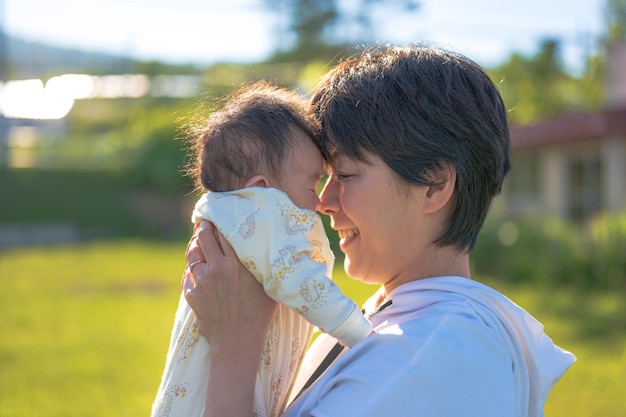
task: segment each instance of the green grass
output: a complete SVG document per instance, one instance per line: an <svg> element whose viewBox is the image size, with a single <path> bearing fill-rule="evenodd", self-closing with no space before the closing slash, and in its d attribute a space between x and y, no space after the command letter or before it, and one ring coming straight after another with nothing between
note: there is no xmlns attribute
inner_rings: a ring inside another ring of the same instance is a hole
<svg viewBox="0 0 626 417"><path fill-rule="evenodd" d="M0 417L41 416L73 417L136 416L148 415L159 382L180 287L180 278L184 263L184 243L156 243L147 241L124 240L75 246L0 251ZM545 416L586 417L600 415L606 417L626 416L626 402L622 399L626 388L626 358L625 345L626 307L623 293L583 292L572 289L550 289L535 285L503 284L487 279L488 283L501 290L543 322L549 335L560 345L578 355L578 361L549 395ZM376 289L347 279L340 272L334 277L343 290L361 303Z"/></svg>
<svg viewBox="0 0 626 417"><path fill-rule="evenodd" d="M0 254L0 307L3 319L0 324L0 416L60 416L133 416L148 415L151 402L158 386L177 300L181 272L184 267L184 244L171 245L127 241L114 243L44 249L5 251Z"/></svg>

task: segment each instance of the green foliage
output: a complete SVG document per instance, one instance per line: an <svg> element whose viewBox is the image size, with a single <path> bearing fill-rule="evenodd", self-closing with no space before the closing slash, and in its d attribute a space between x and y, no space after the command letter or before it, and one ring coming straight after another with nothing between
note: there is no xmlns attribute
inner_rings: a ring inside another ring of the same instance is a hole
<svg viewBox="0 0 626 417"><path fill-rule="evenodd" d="M508 282L529 282L542 285L561 286L572 286L585 289L608 289L622 291L626 289L626 212L598 216L583 227L567 223L557 218L535 218L516 221L489 220L480 235L472 257L477 273L497 275Z"/></svg>
<svg viewBox="0 0 626 417"><path fill-rule="evenodd" d="M183 174L187 161L185 145L180 140L176 140L176 132L168 126L159 130L151 132L151 135L138 150L138 157L129 171L132 183L138 186L147 187L169 192L175 192L185 188L189 188L192 181Z"/></svg>
<svg viewBox="0 0 626 417"><path fill-rule="evenodd" d="M153 61L140 61L136 62L133 68L134 73L144 74L150 76L155 76L167 74L174 75L196 75L201 73L201 69L193 65L168 64L160 61Z"/></svg>
<svg viewBox="0 0 626 417"><path fill-rule="evenodd" d="M622 41L626 40L626 0L607 0L606 5L605 16L607 29L606 42L610 43L614 41Z"/></svg>
<svg viewBox="0 0 626 417"><path fill-rule="evenodd" d="M80 238L137 236L146 237L167 237L187 236L189 229L188 200L193 199L190 188L180 187L175 190L161 190L137 184L137 178L124 171L45 170L20 169L3 171L0 175L0 195L7 196L0 205L0 226L12 225L37 227L49 224L65 224L77 229Z"/></svg>
<svg viewBox="0 0 626 417"><path fill-rule="evenodd" d="M7 196L0 205L0 218L2 224L23 224L70 223L81 229L86 234L102 234L112 236L145 232L135 216L129 214L123 196L130 191L125 176L115 172L93 172L22 169L3 171L0 177L0 195Z"/></svg>
<svg viewBox="0 0 626 417"><path fill-rule="evenodd" d="M135 416L148 415L160 380L179 294L186 241L167 244L140 240L120 240L73 246L0 251L0 334L0 417L82 417ZM626 357L624 353L626 309L624 294L611 292L585 292L567 288L546 292L540 286L500 282L497 275L494 280L481 275L474 277L493 286L527 309L544 324L548 334L561 346L577 355L579 360L556 386L548 398L545 410L547 416L587 417L592 416L618 417L626 415L626 404L622 399L626 384L623 373L626 366ZM339 264L335 270L334 279L345 293L361 303L375 291L375 287L347 279Z"/></svg>
<svg viewBox="0 0 626 417"><path fill-rule="evenodd" d="M191 99L161 99L145 98L143 99L98 99L77 101L67 119L56 131L43 129L38 133L37 146L19 151L28 153L34 161L33 166L51 168L81 170L127 170L135 164L146 163L140 160L146 152L153 152L151 141L162 142L167 134L170 140L174 140L177 119L189 112L193 104ZM170 174L174 176L180 175L176 166L181 156L174 150L171 154L171 159L163 169L174 167Z"/></svg>
<svg viewBox="0 0 626 417"><path fill-rule="evenodd" d="M498 84L505 103L509 111L510 120L515 124L524 125L562 114L578 110L586 110L597 109L603 104L604 94L604 61L596 57L588 62L584 73L579 77L574 76L565 71L560 56L560 45L558 41L548 40L543 43L535 56L525 57L516 53L512 54L508 61L499 66L488 71L490 75Z"/></svg>
<svg viewBox="0 0 626 417"><path fill-rule="evenodd" d="M415 0L357 0L347 5L334 0L264 0L265 5L269 10L278 14L285 27L281 28L283 32L292 35L293 42L285 42L288 46L285 50L277 52L273 60L290 60L297 59L303 61L314 59L321 59L332 58L337 51L337 47L375 42L378 38L377 15L383 11L387 13L396 12L405 15L419 11L420 2Z"/></svg>
<svg viewBox="0 0 626 417"><path fill-rule="evenodd" d="M190 99L166 99L144 98L145 99L86 100L77 102L72 112L67 118L67 131L53 136L41 137L37 148L28 150L36 155L37 166L78 171L102 171L105 177L108 172L115 171L125 177L124 183L132 186L152 189L162 192L178 192L187 188L190 181L181 174L186 161L186 153L183 143L178 139L181 120L194 110L195 103Z"/></svg>
<svg viewBox="0 0 626 417"><path fill-rule="evenodd" d="M261 80L265 80L287 88L296 88L301 90L304 94L308 93L319 80L330 68L325 61L305 59L291 54L276 55L275 59L267 62L244 66L232 64L216 64L206 69L204 77L207 81L207 94L202 98L206 102L213 101L212 106L220 106L221 99L234 89L245 83L249 83ZM337 53L337 49L333 49L332 53L333 57Z"/></svg>

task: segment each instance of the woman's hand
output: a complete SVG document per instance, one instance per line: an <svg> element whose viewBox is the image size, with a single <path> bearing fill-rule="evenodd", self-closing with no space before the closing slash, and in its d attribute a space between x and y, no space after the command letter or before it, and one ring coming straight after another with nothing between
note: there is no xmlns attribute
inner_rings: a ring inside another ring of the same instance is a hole
<svg viewBox="0 0 626 417"><path fill-rule="evenodd" d="M255 379L268 327L277 309L277 303L265 294L262 287L241 263L233 249L224 237L208 222L203 222L196 229L187 250L187 259L192 268L187 268L183 280L183 288L186 299L196 314L200 330L211 346L210 353L209 383L205 416L252 416Z"/></svg>
<svg viewBox="0 0 626 417"><path fill-rule="evenodd" d="M235 333L238 341L255 336L264 342L266 331L276 310L278 304L265 294L262 287L241 263L230 244L217 230L214 225L208 222L203 222L196 230L195 236L190 243L187 253L188 264L191 265L201 260L186 271L183 284L186 299L195 312L203 334L213 347L225 342L225 337Z"/></svg>

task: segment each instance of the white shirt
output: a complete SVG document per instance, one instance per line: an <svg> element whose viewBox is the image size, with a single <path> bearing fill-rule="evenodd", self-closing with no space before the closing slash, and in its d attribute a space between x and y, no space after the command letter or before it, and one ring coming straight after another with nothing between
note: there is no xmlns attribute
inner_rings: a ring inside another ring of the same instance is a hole
<svg viewBox="0 0 626 417"><path fill-rule="evenodd" d="M395 289L389 296L393 301L393 305L370 318L377 334L369 337L345 352L318 381L289 406L283 416L427 416L534 417L543 415L543 405L550 389L575 360L574 355L555 346L543 330L543 326L526 312L500 293L480 283L462 277L439 277L410 282ZM300 386L326 352L322 346L332 344L332 338L322 335L307 355L300 377L295 384Z"/></svg>

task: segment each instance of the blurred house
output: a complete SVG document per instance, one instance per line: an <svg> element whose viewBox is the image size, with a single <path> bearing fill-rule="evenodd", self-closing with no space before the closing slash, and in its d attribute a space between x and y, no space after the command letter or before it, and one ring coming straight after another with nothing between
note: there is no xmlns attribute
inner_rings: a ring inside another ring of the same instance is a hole
<svg viewBox="0 0 626 417"><path fill-rule="evenodd" d="M569 114L530 125L511 129L513 167L503 196L505 211L511 215L548 214L575 221L583 221L599 213L626 209L626 42L612 47L608 61L607 98L604 108L598 112Z"/></svg>

